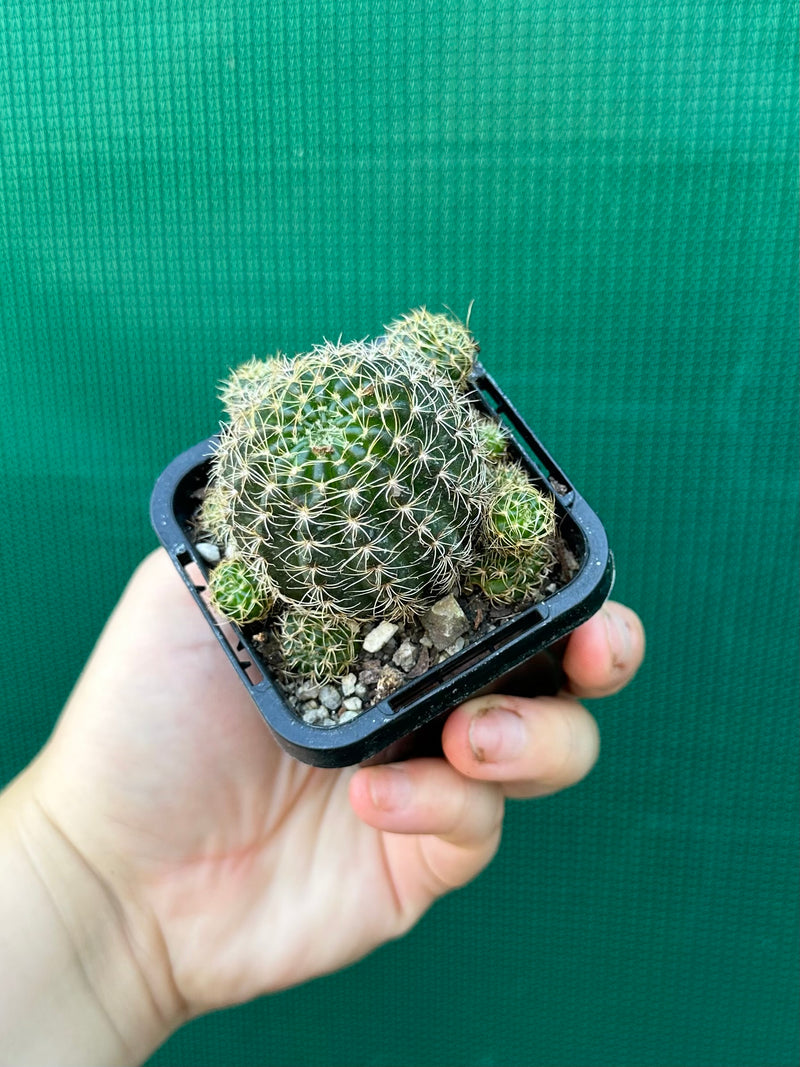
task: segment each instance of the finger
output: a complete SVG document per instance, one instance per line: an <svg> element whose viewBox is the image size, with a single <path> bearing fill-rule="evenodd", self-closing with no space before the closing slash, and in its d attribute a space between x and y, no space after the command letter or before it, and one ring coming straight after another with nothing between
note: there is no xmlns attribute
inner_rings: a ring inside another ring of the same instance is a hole
<svg viewBox="0 0 800 1067"><path fill-rule="evenodd" d="M469 847L484 840L499 828L503 811L502 795L496 787L487 782L469 781L460 776L452 766L442 759L414 759L404 763L360 768L350 782L351 803L359 817L375 828L395 833L412 834L431 834L463 847Z"/></svg>
<svg viewBox="0 0 800 1067"><path fill-rule="evenodd" d="M416 897L420 887L431 897L467 883L487 865L497 850L500 838L504 804L502 790L493 783L467 780L442 759L416 759L404 763L360 768L350 781L350 801L357 815L367 824L390 834L386 847L396 886L411 897Z"/></svg>
<svg viewBox="0 0 800 1067"><path fill-rule="evenodd" d="M585 708L574 700L556 697L522 698L492 694L469 701L455 710L448 718L443 731L442 742L446 758L461 774L473 779L501 783L506 797L529 797L546 795L576 784L591 770L599 753L599 734L595 721Z"/></svg>
<svg viewBox="0 0 800 1067"><path fill-rule="evenodd" d="M568 678L568 690L578 697L586 699L608 696L620 690L632 680L642 662L645 650L645 638L643 626L635 612L621 604L609 600L599 612L571 634L564 657L563 666Z"/></svg>

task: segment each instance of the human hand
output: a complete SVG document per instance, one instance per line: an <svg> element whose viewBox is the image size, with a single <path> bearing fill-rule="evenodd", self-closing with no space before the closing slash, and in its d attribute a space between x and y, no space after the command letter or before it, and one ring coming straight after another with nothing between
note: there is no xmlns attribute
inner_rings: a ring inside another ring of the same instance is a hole
<svg viewBox="0 0 800 1067"><path fill-rule="evenodd" d="M109 896L165 1034L190 1016L286 987L344 966L409 929L438 896L469 881L487 865L499 844L505 797L533 797L573 785L590 770L598 754L595 722L576 698L612 694L631 680L644 654L644 634L635 613L612 602L571 636L564 661L570 692L531 700L493 695L470 701L450 714L443 731L444 759L415 759L402 764L331 771L302 765L279 749L168 559L160 550L147 558L131 580L45 749L16 785L28 842L58 889L60 874L49 859L48 835L56 831Z"/></svg>

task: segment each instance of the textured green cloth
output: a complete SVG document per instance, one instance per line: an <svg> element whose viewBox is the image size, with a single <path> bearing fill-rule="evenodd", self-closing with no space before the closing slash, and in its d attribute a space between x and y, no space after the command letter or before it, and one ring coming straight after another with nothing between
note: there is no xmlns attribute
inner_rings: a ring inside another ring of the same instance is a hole
<svg viewBox="0 0 800 1067"><path fill-rule="evenodd" d="M606 523L620 570L615 595L639 609L649 627L649 660L631 690L596 707L605 743L600 765L580 788L542 802L512 805L499 858L474 885L439 905L410 936L342 974L190 1024L153 1057L152 1064L617 1067L792 1067L798 1063L797 1002L797 30L796 5L776 0L248 0L1 0L0 12L0 436L4 498L0 758L5 779L23 767L44 740L105 616L138 558L155 543L146 518L150 485L169 458L216 428L216 383L229 366L255 353L305 348L322 337L373 335L391 316L421 302L471 313L484 360Z"/></svg>

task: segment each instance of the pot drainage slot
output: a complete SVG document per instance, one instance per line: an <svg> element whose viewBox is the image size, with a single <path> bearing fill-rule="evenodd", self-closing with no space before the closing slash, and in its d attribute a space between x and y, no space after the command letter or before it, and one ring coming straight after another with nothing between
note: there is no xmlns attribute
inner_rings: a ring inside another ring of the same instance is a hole
<svg viewBox="0 0 800 1067"><path fill-rule="evenodd" d="M481 639L478 643L430 670L417 681L404 686L394 697L389 697L387 702L392 712L399 712L415 703L422 697L457 677L476 664L488 658L508 645L520 635L534 628L544 621L546 615L536 607L525 610L523 615L503 625L495 632Z"/></svg>
<svg viewBox="0 0 800 1067"><path fill-rule="evenodd" d="M207 617L213 624L217 632L222 636L241 670L251 685L258 685L263 679L264 675L255 663L244 645L237 629L233 624L222 619L215 613L211 605L207 581L201 569L188 552L178 552L177 558L193 594Z"/></svg>

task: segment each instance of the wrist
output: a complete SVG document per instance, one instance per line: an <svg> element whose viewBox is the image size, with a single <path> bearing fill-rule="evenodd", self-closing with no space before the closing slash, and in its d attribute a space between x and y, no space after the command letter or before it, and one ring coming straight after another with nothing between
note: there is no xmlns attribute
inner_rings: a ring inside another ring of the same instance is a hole
<svg viewBox="0 0 800 1067"><path fill-rule="evenodd" d="M35 763L0 796L0 931L5 977L0 976L0 1044L9 1063L129 1064L142 1062L182 1021L178 998L170 995L169 981L161 979L163 946L156 943L157 933L125 903L67 836L36 793L37 768Z"/></svg>

